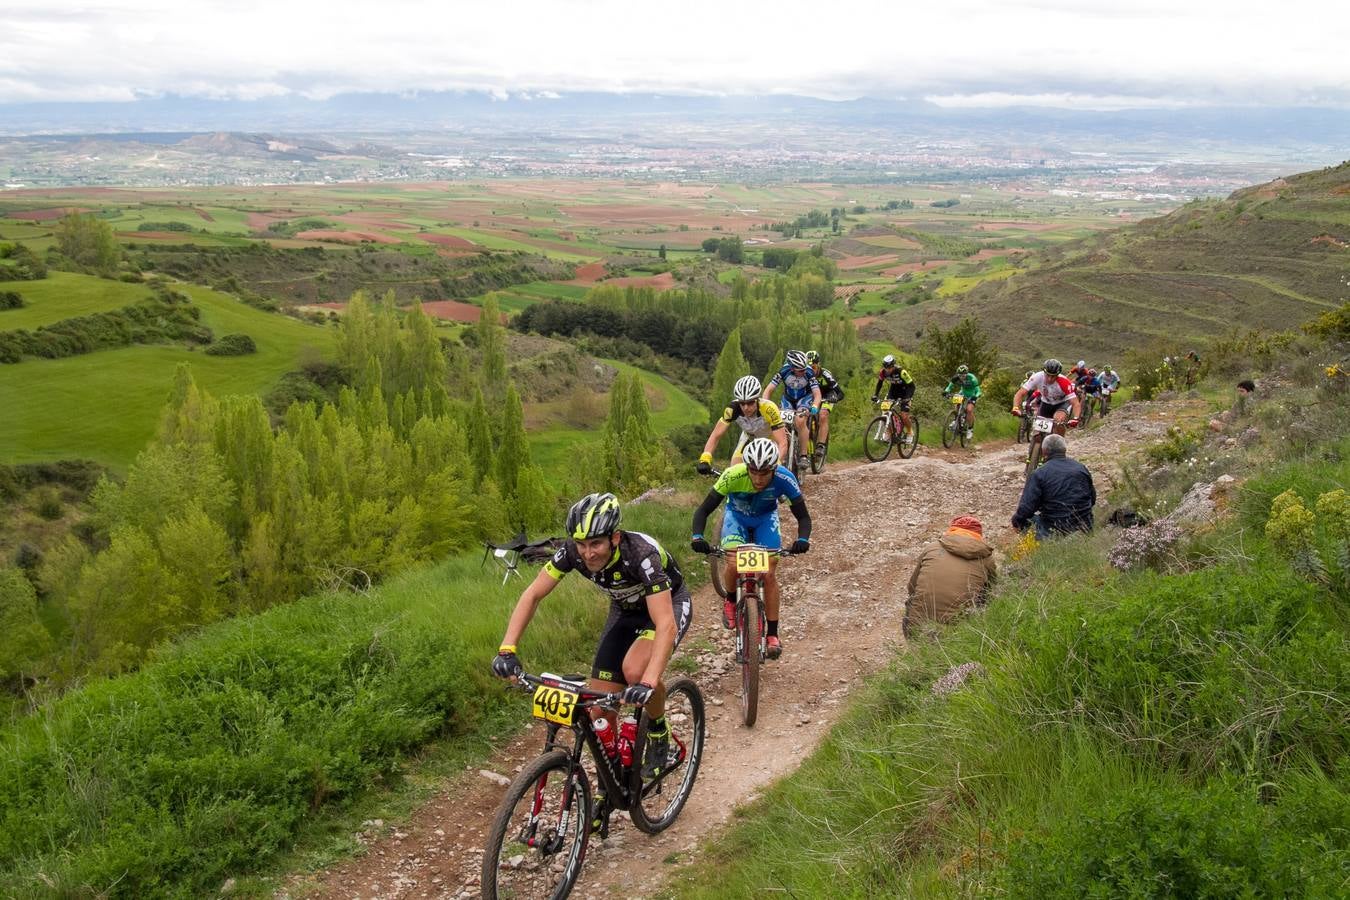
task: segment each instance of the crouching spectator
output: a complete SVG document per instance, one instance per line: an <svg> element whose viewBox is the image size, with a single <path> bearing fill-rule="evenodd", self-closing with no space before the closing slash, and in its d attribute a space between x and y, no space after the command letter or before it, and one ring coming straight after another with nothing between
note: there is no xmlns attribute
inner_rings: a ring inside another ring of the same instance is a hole
<svg viewBox="0 0 1350 900"><path fill-rule="evenodd" d="M1090 531L1093 526L1093 508L1097 499L1091 473L1082 463L1066 457L1067 443L1061 435L1052 434L1045 437L1042 444L1042 452L1045 462L1027 479L1017 508L1010 522L1015 529L1024 530L1030 525L1035 525L1037 539L1042 540L1054 533L1070 533L1076 531Z"/></svg>
<svg viewBox="0 0 1350 900"><path fill-rule="evenodd" d="M992 549L983 539L981 521L973 516L963 516L953 519L947 532L922 552L909 581L909 593L902 622L903 633L908 639L918 623L924 621L949 622L970 606L983 605L996 577L996 565L992 556Z"/></svg>

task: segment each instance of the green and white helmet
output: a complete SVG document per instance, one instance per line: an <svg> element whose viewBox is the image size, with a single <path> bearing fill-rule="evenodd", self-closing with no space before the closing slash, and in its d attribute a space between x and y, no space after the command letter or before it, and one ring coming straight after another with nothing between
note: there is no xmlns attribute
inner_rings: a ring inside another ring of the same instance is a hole
<svg viewBox="0 0 1350 900"><path fill-rule="evenodd" d="M576 540L582 540L610 535L619 529L621 514L620 504L613 493L591 493L573 504L567 515L566 526L568 536Z"/></svg>

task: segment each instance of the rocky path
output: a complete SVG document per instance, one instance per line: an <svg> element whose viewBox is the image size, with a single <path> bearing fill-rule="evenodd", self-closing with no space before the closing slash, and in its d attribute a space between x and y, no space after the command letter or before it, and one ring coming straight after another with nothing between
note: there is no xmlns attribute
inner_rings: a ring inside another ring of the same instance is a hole
<svg viewBox="0 0 1350 900"><path fill-rule="evenodd" d="M985 522L985 538L997 547L1010 545L1013 533L1007 521L1022 489L1023 448L1005 443L951 451L922 447L912 460L891 459L879 464L835 466L807 481L806 490L815 528L809 555L783 560L784 607L781 628L786 653L779 662L765 664L759 720L750 730L739 719L739 671L732 663L731 634L721 629L718 597L707 587L695 596L695 620L680 652L698 662L697 680L709 703L706 751L693 795L677 823L661 835L647 838L617 813L608 841L594 841L573 897L647 897L742 805L774 780L796 768L836 720L851 688L861 677L882 667L902 642L899 626L908 577L917 554L957 515L975 514ZM300 881L279 896L389 899L476 897L483 836L508 777L539 752L542 729L532 729L498 753L489 770L468 773L396 831L369 841L367 854ZM1100 495L1106 491L1122 441L1135 444L1164 432L1171 417L1142 407L1117 410L1103 426L1073 440L1070 452L1097 472Z"/></svg>

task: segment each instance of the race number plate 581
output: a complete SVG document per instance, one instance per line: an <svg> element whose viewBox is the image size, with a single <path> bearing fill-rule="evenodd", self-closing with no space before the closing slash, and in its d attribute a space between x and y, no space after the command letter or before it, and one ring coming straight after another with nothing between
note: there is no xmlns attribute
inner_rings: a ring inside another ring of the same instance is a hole
<svg viewBox="0 0 1350 900"><path fill-rule="evenodd" d="M759 548L742 548L737 551L736 560L736 566L739 571L745 573L767 573L770 569L768 552Z"/></svg>
<svg viewBox="0 0 1350 900"><path fill-rule="evenodd" d="M573 724L578 698L577 694L559 688L541 685L535 691L533 697L533 713L534 717L564 725Z"/></svg>

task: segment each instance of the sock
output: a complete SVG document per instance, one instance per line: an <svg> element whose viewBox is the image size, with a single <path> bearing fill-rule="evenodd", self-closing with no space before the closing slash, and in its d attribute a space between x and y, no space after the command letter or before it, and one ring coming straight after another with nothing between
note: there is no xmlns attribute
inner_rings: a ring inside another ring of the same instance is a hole
<svg viewBox="0 0 1350 900"><path fill-rule="evenodd" d="M778 632L778 620L766 620L767 628L766 637L770 637L777 636Z"/></svg>
<svg viewBox="0 0 1350 900"><path fill-rule="evenodd" d="M665 737L669 735L667 720L663 717L659 719L653 719L649 722L648 737Z"/></svg>

